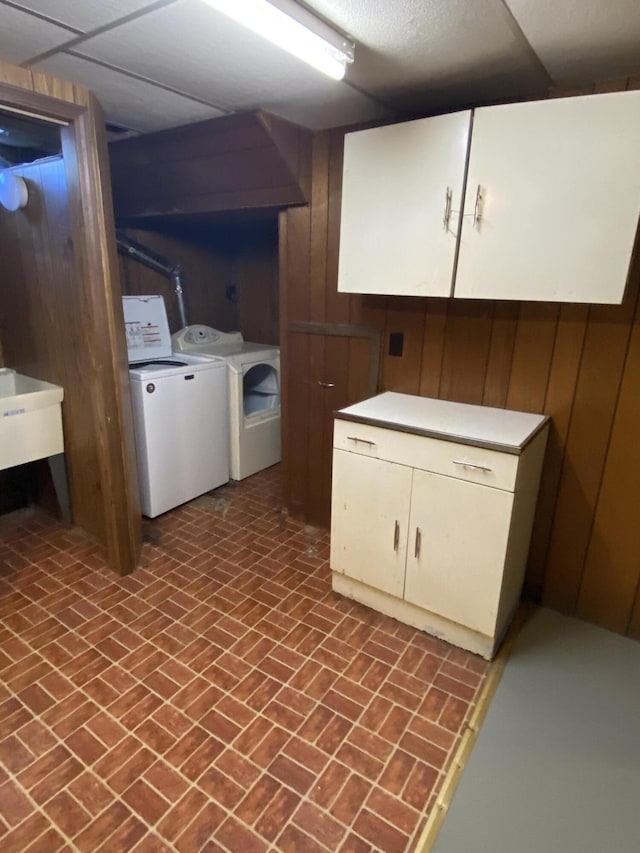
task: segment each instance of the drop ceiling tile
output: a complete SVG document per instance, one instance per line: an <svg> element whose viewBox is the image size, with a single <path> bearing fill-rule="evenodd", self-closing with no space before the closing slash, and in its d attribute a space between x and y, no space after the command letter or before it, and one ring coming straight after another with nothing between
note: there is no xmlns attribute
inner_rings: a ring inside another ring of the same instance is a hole
<svg viewBox="0 0 640 853"><path fill-rule="evenodd" d="M147 132L191 123L221 116L222 112L211 107L97 64L72 55L60 53L52 56L32 67L61 78L82 84L93 90L103 107L108 121L142 132Z"/></svg>
<svg viewBox="0 0 640 853"><path fill-rule="evenodd" d="M545 91L548 80L525 40L515 31L501 0L349 0L310 0L309 5L356 41L356 58L348 77L358 86L380 97L399 97L399 103L419 105L421 100L426 104L446 100L448 93L457 92L456 99L465 98L459 87L468 86L471 101L477 89L491 87L494 98ZM509 85L509 93L496 87L497 83Z"/></svg>
<svg viewBox="0 0 640 853"><path fill-rule="evenodd" d="M315 94L306 93L300 96L290 96L285 99L274 98L265 100L261 108L276 115L314 131L393 117L393 112L352 88L343 85L328 97L322 91Z"/></svg>
<svg viewBox="0 0 640 853"><path fill-rule="evenodd" d="M584 83L636 75L640 74L640 0L517 0L508 0L508 4L527 38L557 83Z"/></svg>
<svg viewBox="0 0 640 853"><path fill-rule="evenodd" d="M76 36L72 31L49 23L26 13L2 4L0 8L0 57L7 62L18 64L25 62L45 51L65 43Z"/></svg>
<svg viewBox="0 0 640 853"><path fill-rule="evenodd" d="M147 6L157 5L157 0L14 0L14 4L84 32L106 25L124 16L140 10ZM166 0L167 3L174 0Z"/></svg>
<svg viewBox="0 0 640 853"><path fill-rule="evenodd" d="M82 55L96 58L226 109L236 110L290 104L289 116L303 124L299 116L306 106L319 108L315 122L325 108L329 111L332 103L344 105L350 100L373 111L379 110L366 96L353 92L346 84L330 80L198 0L179 0L174 4L80 43L74 50Z"/></svg>

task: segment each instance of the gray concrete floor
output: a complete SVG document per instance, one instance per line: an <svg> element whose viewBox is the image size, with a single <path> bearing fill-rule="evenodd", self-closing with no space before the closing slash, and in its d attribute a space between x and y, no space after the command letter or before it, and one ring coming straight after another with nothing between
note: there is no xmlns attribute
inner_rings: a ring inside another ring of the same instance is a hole
<svg viewBox="0 0 640 853"><path fill-rule="evenodd" d="M520 633L432 851L436 853L606 853L637 853L640 849L640 643L547 610L536 610Z"/></svg>

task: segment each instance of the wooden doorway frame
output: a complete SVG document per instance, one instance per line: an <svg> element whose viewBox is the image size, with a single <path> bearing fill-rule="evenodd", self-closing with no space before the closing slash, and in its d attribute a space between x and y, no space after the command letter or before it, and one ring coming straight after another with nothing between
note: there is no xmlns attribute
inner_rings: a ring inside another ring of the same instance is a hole
<svg viewBox="0 0 640 853"><path fill-rule="evenodd" d="M96 433L99 487L101 495L108 565L120 574L130 573L138 564L142 542L140 505L123 319L106 138L100 105L88 90L61 83L60 87L72 92L73 101L34 91L31 73L11 66L1 66L0 71L15 72L16 84L0 82L0 109L54 122L60 125L68 193L74 255L79 285L74 295L80 301L86 324L86 352L78 355L90 376L90 402ZM57 81L37 74L39 80L55 93Z"/></svg>

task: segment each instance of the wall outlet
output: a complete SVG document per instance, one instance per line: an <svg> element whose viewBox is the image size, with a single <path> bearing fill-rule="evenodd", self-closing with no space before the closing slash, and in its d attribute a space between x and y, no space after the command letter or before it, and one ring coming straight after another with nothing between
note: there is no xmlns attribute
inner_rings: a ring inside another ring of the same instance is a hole
<svg viewBox="0 0 640 853"><path fill-rule="evenodd" d="M400 332L396 332L394 333L390 333L389 338L389 356L401 357L403 353L404 333Z"/></svg>

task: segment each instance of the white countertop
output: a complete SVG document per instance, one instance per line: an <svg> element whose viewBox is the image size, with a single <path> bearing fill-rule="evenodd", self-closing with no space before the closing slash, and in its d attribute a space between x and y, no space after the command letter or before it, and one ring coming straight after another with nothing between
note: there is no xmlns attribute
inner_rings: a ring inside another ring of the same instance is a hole
<svg viewBox="0 0 640 853"><path fill-rule="evenodd" d="M544 424L548 420L546 416L483 406L459 403L393 392L385 392L374 397L342 409L336 412L336 417L421 434L518 453Z"/></svg>

